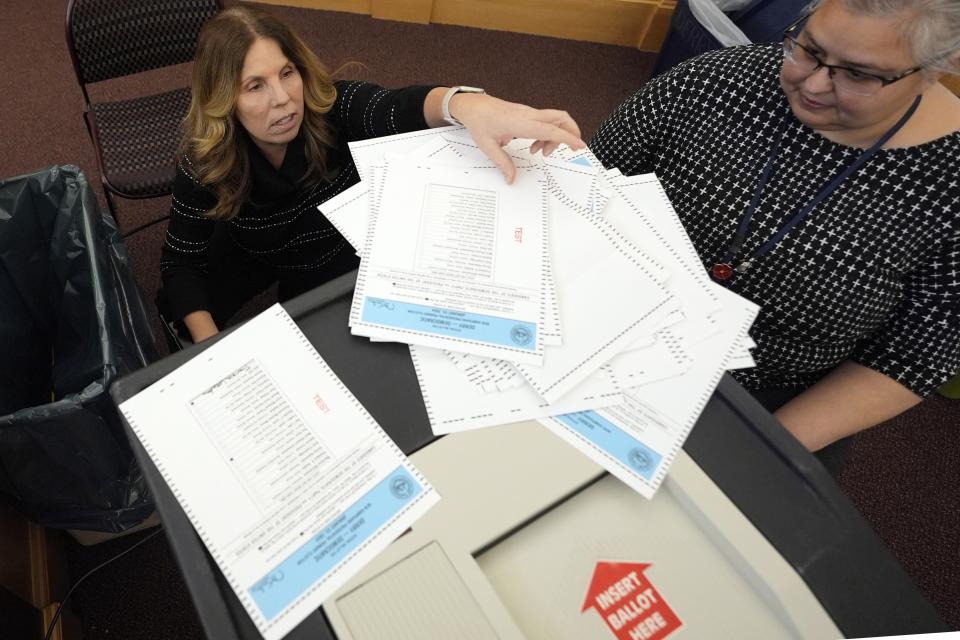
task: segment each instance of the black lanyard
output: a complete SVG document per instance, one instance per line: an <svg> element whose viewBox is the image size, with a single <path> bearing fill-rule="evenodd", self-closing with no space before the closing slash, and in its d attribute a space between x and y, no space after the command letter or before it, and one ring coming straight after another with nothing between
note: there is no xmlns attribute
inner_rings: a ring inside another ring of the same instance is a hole
<svg viewBox="0 0 960 640"><path fill-rule="evenodd" d="M761 196L766 186L785 134L787 119L782 124L751 201L740 223L739 227L722 260L710 270L716 280L727 280L736 273L744 273L750 268L755 260L765 255L793 229L804 220L817 205L832 194L843 181L855 172L904 126L919 106L921 99L919 94L906 113L872 146L860 154L856 160L824 186L808 204L802 208L768 240L734 267L733 263L739 252L747 235L749 226Z"/></svg>

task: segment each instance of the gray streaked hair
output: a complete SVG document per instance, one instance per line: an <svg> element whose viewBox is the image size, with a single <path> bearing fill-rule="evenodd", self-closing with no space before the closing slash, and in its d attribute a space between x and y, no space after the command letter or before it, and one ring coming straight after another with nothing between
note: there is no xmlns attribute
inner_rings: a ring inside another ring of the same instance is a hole
<svg viewBox="0 0 960 640"><path fill-rule="evenodd" d="M895 17L906 13L911 15L911 19L901 22L901 32L919 64L932 71L946 73L960 73L960 67L954 58L960 51L960 0L840 0L847 9L856 14L880 17ZM813 0L806 10L809 14L824 4L827 0Z"/></svg>

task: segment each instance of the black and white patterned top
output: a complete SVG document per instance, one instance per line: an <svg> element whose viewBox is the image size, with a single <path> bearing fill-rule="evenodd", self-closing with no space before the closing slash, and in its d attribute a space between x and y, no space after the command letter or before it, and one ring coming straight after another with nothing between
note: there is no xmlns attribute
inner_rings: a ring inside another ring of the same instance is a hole
<svg viewBox="0 0 960 640"><path fill-rule="evenodd" d="M753 353L757 366L734 374L743 385L751 389L807 387L845 359L884 373L919 394L925 396L960 369L960 131L910 148L881 150L748 271L727 281L727 287L763 308L750 334L758 344ZM780 45L757 45L710 52L678 66L655 79L622 104L594 136L590 146L601 162L626 174L657 173L707 269L722 258L751 199L781 123L786 119L784 140L740 255L746 256L766 241L828 182L859 155L860 150L829 141L794 118L778 80L783 58Z"/></svg>
<svg viewBox="0 0 960 640"><path fill-rule="evenodd" d="M303 139L299 136L289 143L282 166L276 170L251 143L249 155L253 180L250 195L236 216L226 223L229 235L236 244L259 262L278 272L317 272L320 283L323 267L345 251L353 251L347 241L317 209L318 205L358 182L359 178L347 145L351 141L428 128L423 113L423 103L432 86L415 86L397 90L387 90L369 82L336 82L337 99L326 117L336 142L328 151L327 167L335 176L318 184L306 185L300 181L307 169ZM170 218L161 257L161 275L174 317L181 318L193 311L210 309L206 280L207 257L215 223L204 214L216 204L216 195L199 182L187 156L179 160L171 201Z"/></svg>

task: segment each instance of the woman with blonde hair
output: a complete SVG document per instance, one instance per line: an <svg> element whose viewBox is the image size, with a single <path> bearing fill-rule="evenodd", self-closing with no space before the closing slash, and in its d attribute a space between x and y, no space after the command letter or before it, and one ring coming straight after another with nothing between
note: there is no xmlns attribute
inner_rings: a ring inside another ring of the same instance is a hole
<svg viewBox="0 0 960 640"><path fill-rule="evenodd" d="M564 111L536 109L496 99L475 88L416 86L391 91L365 82L334 81L315 55L290 28L270 13L250 5L239 5L223 11L208 22L200 37L193 71L192 100L185 126L161 263L164 294L172 317L182 319L195 342L215 334L243 303L277 280L281 299L290 298L358 266L353 249L316 207L359 180L347 146L349 141L462 122L480 147L512 182L516 168L501 147L514 137L535 138L534 149L548 154L562 142L577 149L583 146L577 124Z"/></svg>
<svg viewBox="0 0 960 640"><path fill-rule="evenodd" d="M626 101L598 131L590 146L603 163L628 173L657 172L707 269L717 282L762 306L752 331L756 368L734 373L804 445L815 452L910 408L960 369L960 100L938 82L943 75L960 70L960 0L819 0L785 33L781 44L738 47L705 54L662 74ZM839 468L841 444L824 455L829 467Z"/></svg>

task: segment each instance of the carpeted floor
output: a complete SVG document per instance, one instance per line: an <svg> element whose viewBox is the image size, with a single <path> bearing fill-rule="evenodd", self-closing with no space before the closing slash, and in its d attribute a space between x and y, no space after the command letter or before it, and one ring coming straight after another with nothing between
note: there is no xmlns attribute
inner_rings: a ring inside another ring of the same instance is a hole
<svg viewBox="0 0 960 640"><path fill-rule="evenodd" d="M534 105L565 108L577 119L587 139L614 107L647 79L654 57L632 49L438 25L426 26L388 22L351 14L270 7L296 27L332 69L346 62L362 62L366 67L353 75L392 87L418 83L465 84L484 87L493 95ZM960 627L960 402L933 397L910 412L857 438L839 483L952 627ZM81 116L82 99L65 45L63 25L67 0L5 0L0 36L5 51L0 59L0 88L5 99L0 124L0 176L13 176L55 164L78 164L99 191L99 174ZM160 535L89 579L75 594L73 608L82 619L86 640L190 639L203 637L164 538ZM162 224L128 238L128 248L139 283L150 300L158 286L159 248L163 234ZM94 92L103 97L152 92L187 83L188 65L172 70L105 84ZM74 579L146 534L135 535L89 548L72 545L69 554ZM165 214L167 199L119 202L120 223L126 230Z"/></svg>

